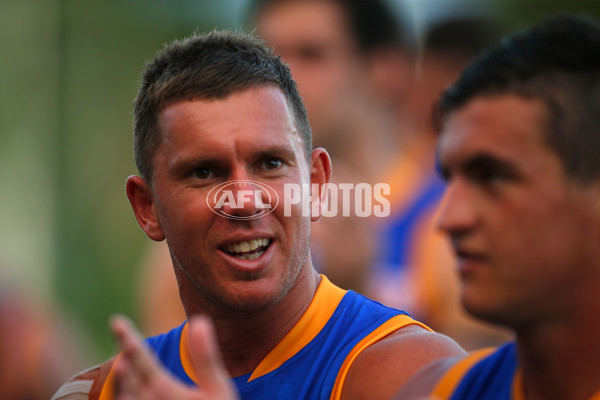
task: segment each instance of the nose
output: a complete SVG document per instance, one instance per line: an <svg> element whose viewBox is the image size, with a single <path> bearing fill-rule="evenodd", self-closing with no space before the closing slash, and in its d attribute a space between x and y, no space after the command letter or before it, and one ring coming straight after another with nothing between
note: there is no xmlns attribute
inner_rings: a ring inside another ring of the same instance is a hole
<svg viewBox="0 0 600 400"><path fill-rule="evenodd" d="M438 210L436 225L439 230L452 237L463 235L469 232L476 226L477 220L476 213L474 207L474 199L464 183L458 181L456 182L449 182Z"/></svg>
<svg viewBox="0 0 600 400"><path fill-rule="evenodd" d="M229 177L229 182L223 186L223 193L221 198L226 200L217 203L215 208L219 208L221 214L235 219L243 220L257 218L271 210L272 204L271 193L268 193L268 187L260 182L252 180L252 176L247 173L243 168L235 168Z"/></svg>
<svg viewBox="0 0 600 400"><path fill-rule="evenodd" d="M272 206L264 189L256 184L248 181L240 181L229 186L229 201L221 203L220 210L223 214L233 217L235 219L252 219L268 212Z"/></svg>

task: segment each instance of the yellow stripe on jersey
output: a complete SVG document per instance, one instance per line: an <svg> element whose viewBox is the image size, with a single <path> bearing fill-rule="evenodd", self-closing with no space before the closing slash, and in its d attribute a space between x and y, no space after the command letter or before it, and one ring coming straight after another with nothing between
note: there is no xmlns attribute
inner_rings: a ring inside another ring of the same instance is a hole
<svg viewBox="0 0 600 400"><path fill-rule="evenodd" d="M493 352L496 348L487 348L472 352L452 366L444 375L434 388L431 394L431 399L449 399L456 388L457 384L461 381L463 377L470 369L474 365L483 358Z"/></svg>
<svg viewBox="0 0 600 400"><path fill-rule="evenodd" d="M313 340L326 324L333 314L347 291L339 288L331 283L325 276L321 275L321 280L314 297L306 311L297 323L275 347L269 353L261 362L253 372L249 379L251 381L277 369L285 362L292 357ZM188 339L188 327L187 322L183 329L180 342L180 352L182 364L185 371L192 380L197 383L197 380L189 354Z"/></svg>
<svg viewBox="0 0 600 400"><path fill-rule="evenodd" d="M599 391L595 393L589 400L600 400L600 391Z"/></svg>
<svg viewBox="0 0 600 400"><path fill-rule="evenodd" d="M180 340L180 356L183 368L187 375L197 384L198 384L197 376L190 357L189 348L189 341L188 326L189 322L187 322L182 330Z"/></svg>
<svg viewBox="0 0 600 400"><path fill-rule="evenodd" d="M515 373L512 386L512 399L515 400L525 400L524 389L524 387L522 381L522 371L520 367L519 367Z"/></svg>
<svg viewBox="0 0 600 400"><path fill-rule="evenodd" d="M114 378L115 373L114 372L115 366L119 361L120 356L121 358L121 353L119 353L116 358L110 369L110 370L102 387L98 400L113 400L114 398L115 376Z"/></svg>
<svg viewBox="0 0 600 400"><path fill-rule="evenodd" d="M418 325L430 331L432 330L425 325L419 322L414 320L408 315L397 315L387 321L372 332L358 343L356 345L348 355L341 367L335 382L330 398L336 400L341 398L342 391L348 372L358 355L368 347L401 328L413 324Z"/></svg>

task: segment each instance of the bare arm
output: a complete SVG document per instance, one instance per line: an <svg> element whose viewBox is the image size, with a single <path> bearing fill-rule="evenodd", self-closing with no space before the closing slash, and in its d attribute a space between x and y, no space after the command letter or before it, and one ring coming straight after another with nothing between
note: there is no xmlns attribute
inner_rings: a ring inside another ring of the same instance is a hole
<svg viewBox="0 0 600 400"><path fill-rule="evenodd" d="M419 370L433 361L446 357L462 357L467 353L451 339L446 336L428 331L415 325L411 325L401 329L393 334L374 344L361 353L350 369L342 393L342 399L389 399Z"/></svg>
<svg viewBox="0 0 600 400"><path fill-rule="evenodd" d="M450 357L434 361L418 371L409 381L404 384L401 389L391 398L395 400L427 400L435 387L448 370L458 361L463 357Z"/></svg>

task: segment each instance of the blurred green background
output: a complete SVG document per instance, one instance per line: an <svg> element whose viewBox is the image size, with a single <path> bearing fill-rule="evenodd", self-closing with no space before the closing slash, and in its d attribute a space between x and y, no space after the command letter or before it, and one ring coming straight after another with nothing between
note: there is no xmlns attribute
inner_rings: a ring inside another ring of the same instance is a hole
<svg viewBox="0 0 600 400"><path fill-rule="evenodd" d="M206 31L217 27L240 28L246 0L0 0L0 285L23 288L50 302L75 321L89 341L91 360L97 363L115 351L107 325L109 314L120 312L136 317L135 295L138 266L148 240L137 225L124 192L126 176L136 173L133 162L131 140L131 105L144 63L165 43L198 31ZM431 18L438 18L447 14L487 10L509 31L552 11L566 9L598 15L598 2L512 1L390 0L412 29L418 30Z"/></svg>
<svg viewBox="0 0 600 400"><path fill-rule="evenodd" d="M236 27L238 16L231 11L240 9L240 1L129 0L107 1L79 0L2 0L0 7L0 179L0 277L5 285L15 285L39 292L42 298L56 299L62 309L74 318L97 345L99 356L104 357L114 350L107 328L108 315L118 311L135 317L134 298L134 280L139 259L147 240L135 221L124 192L124 183L127 176L136 172L132 159L131 132L131 104L136 92L139 75L145 62L165 43L198 30L203 31L218 27Z"/></svg>

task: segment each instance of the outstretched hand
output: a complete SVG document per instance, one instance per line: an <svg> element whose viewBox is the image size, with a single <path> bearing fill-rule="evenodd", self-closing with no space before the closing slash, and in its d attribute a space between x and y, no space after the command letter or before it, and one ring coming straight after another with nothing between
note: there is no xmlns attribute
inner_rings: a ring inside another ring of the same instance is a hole
<svg viewBox="0 0 600 400"><path fill-rule="evenodd" d="M238 399L235 389L221 360L211 322L206 317L193 317L189 322L190 355L195 369L199 387L190 387L179 381L166 370L158 361L150 349L146 347L141 336L134 327L129 319L123 316L115 316L111 321L112 330L121 347L121 354L114 367L115 379L115 400L229 400Z"/></svg>

